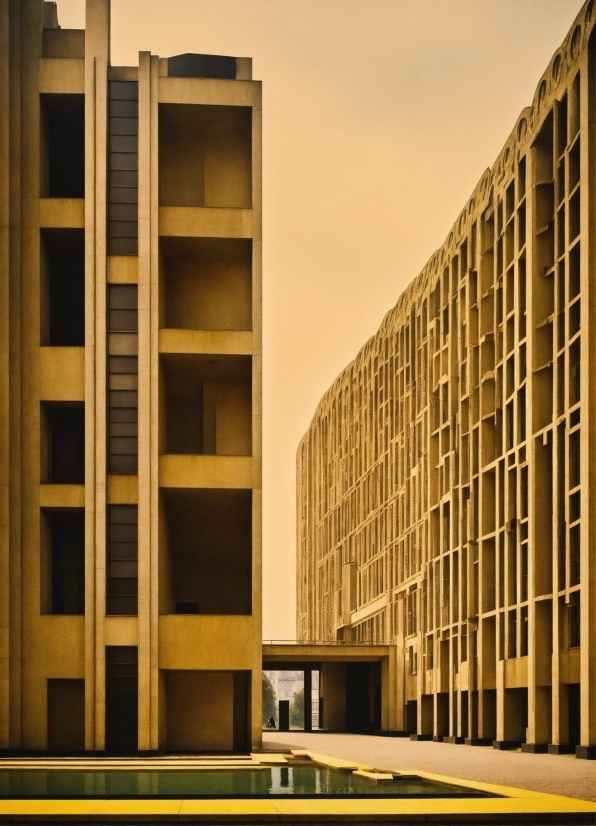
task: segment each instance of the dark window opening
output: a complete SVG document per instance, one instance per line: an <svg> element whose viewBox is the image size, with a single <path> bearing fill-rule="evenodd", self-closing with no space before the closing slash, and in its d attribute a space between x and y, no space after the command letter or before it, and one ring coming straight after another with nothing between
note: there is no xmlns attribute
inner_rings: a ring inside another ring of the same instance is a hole
<svg viewBox="0 0 596 826"><path fill-rule="evenodd" d="M164 523L162 527L167 540L161 550L160 614L174 614L250 615L252 611L252 492L248 490L202 489L164 490Z"/></svg>
<svg viewBox="0 0 596 826"><path fill-rule="evenodd" d="M196 601L176 601L176 614L199 614L198 602Z"/></svg>
<svg viewBox="0 0 596 826"><path fill-rule="evenodd" d="M108 253L112 255L138 255L138 83L133 81L110 81L108 107L109 121L108 152Z"/></svg>
<svg viewBox="0 0 596 826"><path fill-rule="evenodd" d="M137 615L138 611L138 509L136 505L109 505L107 513L107 548L106 615Z"/></svg>
<svg viewBox="0 0 596 826"><path fill-rule="evenodd" d="M136 646L107 646L106 651L106 751L110 753L132 755L138 753L138 650Z"/></svg>
<svg viewBox="0 0 596 826"><path fill-rule="evenodd" d="M569 534L569 551L570 585L573 586L580 583L581 563L580 524L571 527Z"/></svg>
<svg viewBox="0 0 596 826"><path fill-rule="evenodd" d="M569 441L569 487L571 490L580 484L580 455L581 443L580 430L577 430L570 434Z"/></svg>
<svg viewBox="0 0 596 826"><path fill-rule="evenodd" d="M85 193L84 184L85 172L84 167L85 163L84 144L85 135L84 120L84 95L74 94L43 94L41 98L42 132L43 137L42 152L42 197L59 198L83 198Z"/></svg>
<svg viewBox="0 0 596 826"><path fill-rule="evenodd" d="M52 512L48 516L49 528L51 564L50 585L50 605L52 614L84 614L85 606L85 578L84 574L85 538L85 519L83 510Z"/></svg>
<svg viewBox="0 0 596 826"><path fill-rule="evenodd" d="M42 254L44 271L41 326L42 334L42 345L57 346L84 346L85 330L85 279L84 256L84 231L76 229L44 230L42 237Z"/></svg>
<svg viewBox="0 0 596 826"><path fill-rule="evenodd" d="M108 474L136 474L138 461L138 393L137 388L138 374L137 337L138 324L137 299L137 285L110 285L108 289L108 357L107 371L108 391L107 417L108 441Z"/></svg>
<svg viewBox="0 0 596 826"><path fill-rule="evenodd" d="M85 440L84 407L81 403L70 405L48 405L46 409L47 423L47 482L54 484L84 484L85 468Z"/></svg>
<svg viewBox="0 0 596 826"><path fill-rule="evenodd" d="M252 417L251 358L245 356L186 354L164 354L161 359L164 391L164 452L173 454L236 455L252 455Z"/></svg>
<svg viewBox="0 0 596 826"><path fill-rule="evenodd" d="M567 606L568 630L568 648L580 648L581 635L580 634L580 595L577 590L570 595L570 602Z"/></svg>

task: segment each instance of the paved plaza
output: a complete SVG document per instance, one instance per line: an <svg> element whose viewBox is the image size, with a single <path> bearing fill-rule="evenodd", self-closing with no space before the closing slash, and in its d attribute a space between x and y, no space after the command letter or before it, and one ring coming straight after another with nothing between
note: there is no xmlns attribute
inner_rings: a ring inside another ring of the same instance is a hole
<svg viewBox="0 0 596 826"><path fill-rule="evenodd" d="M477 747L411 740L407 738L391 738L352 734L291 732L263 732L263 746L267 749L308 749L330 756L362 762L375 768L390 770L414 770L425 771L463 779L521 788L592 801L596 800L596 761L579 760L571 755L526 754L519 751L501 751L488 747Z"/></svg>

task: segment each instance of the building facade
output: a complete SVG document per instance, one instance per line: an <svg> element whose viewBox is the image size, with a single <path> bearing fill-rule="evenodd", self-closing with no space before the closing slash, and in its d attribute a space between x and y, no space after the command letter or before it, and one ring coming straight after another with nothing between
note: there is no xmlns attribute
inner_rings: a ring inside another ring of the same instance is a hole
<svg viewBox="0 0 596 826"><path fill-rule="evenodd" d="M392 644L399 662L392 727L422 737L502 747L522 743L525 751L576 752L579 757L596 756L596 520L595 221L596 12L593 0L585 4L539 82L532 105L523 111L493 167L483 175L446 240L387 315L380 328L326 392L299 447L297 459L297 637L304 640L348 639Z"/></svg>
<svg viewBox="0 0 596 826"><path fill-rule="evenodd" d="M55 4L36 0L0 0L0 596L0 750L5 751L145 753L242 750L261 742L261 88L251 77L251 59L189 54L164 59L141 51L137 67L110 65L109 0L87 0L85 31L60 29Z"/></svg>

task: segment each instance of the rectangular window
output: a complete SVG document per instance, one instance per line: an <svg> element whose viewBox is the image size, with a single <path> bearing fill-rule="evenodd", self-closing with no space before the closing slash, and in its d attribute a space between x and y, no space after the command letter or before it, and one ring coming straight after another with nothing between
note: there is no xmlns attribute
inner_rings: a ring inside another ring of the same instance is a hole
<svg viewBox="0 0 596 826"><path fill-rule="evenodd" d="M84 568L85 544L85 529L84 510L52 512L48 517L50 552L50 608L52 614L84 614L85 606L85 572Z"/></svg>
<svg viewBox="0 0 596 826"><path fill-rule="evenodd" d="M568 648L580 648L580 593L577 591L570 595L570 602L567 606L568 632Z"/></svg>
<svg viewBox="0 0 596 826"><path fill-rule="evenodd" d="M47 478L43 480L55 484L83 484L85 472L85 442L84 407L81 403L70 405L49 405L45 408L46 412L47 436Z"/></svg>
<svg viewBox="0 0 596 826"><path fill-rule="evenodd" d="M84 166L85 159L84 146L85 131L84 126L84 95L76 94L42 94L41 99L41 123L42 145L41 149L42 175L42 197L57 198L84 198L85 171Z"/></svg>
<svg viewBox="0 0 596 826"><path fill-rule="evenodd" d="M571 433L569 437L569 486L570 490L576 488L580 483L580 430L578 429Z"/></svg>
<svg viewBox="0 0 596 826"><path fill-rule="evenodd" d="M136 474L138 457L138 354L137 330L138 332L137 285L109 285L108 290L108 353L107 376L108 386L107 423L108 433L108 455L107 460L109 474Z"/></svg>
<svg viewBox="0 0 596 826"><path fill-rule="evenodd" d="M138 612L138 507L134 505L109 505L107 512L107 544L106 615L124 615L135 616Z"/></svg>
<svg viewBox="0 0 596 826"><path fill-rule="evenodd" d="M84 314L85 279L84 266L84 229L53 229L42 231L42 267L41 344L51 346L84 346L85 325Z"/></svg>
<svg viewBox="0 0 596 826"><path fill-rule="evenodd" d="M109 92L108 110L109 115L108 158L108 254L113 255L138 255L138 83L133 81L109 81Z"/></svg>

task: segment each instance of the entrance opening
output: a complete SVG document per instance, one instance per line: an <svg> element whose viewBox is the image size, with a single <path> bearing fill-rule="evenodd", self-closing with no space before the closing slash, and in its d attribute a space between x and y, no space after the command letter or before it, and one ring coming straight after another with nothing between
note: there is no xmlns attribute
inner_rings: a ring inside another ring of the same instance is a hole
<svg viewBox="0 0 596 826"><path fill-rule="evenodd" d="M567 686L568 698L568 710L569 740L569 744L575 746L580 745L581 741L580 732L580 683L574 683Z"/></svg>
<svg viewBox="0 0 596 826"><path fill-rule="evenodd" d="M528 723L528 688L504 689L504 702L505 706L504 711L504 740L509 741L514 741L525 742L526 736L526 730Z"/></svg>
<svg viewBox="0 0 596 826"><path fill-rule="evenodd" d="M85 742L85 712L84 691L85 681L81 679L47 679L47 746L49 752L79 752L84 750Z"/></svg>
<svg viewBox="0 0 596 826"><path fill-rule="evenodd" d="M106 752L116 754L133 755L138 753L138 650L136 646L107 646L106 654Z"/></svg>
<svg viewBox="0 0 596 826"><path fill-rule="evenodd" d="M304 670L264 669L263 674L263 729L271 728L270 721L272 717L279 731L295 730L314 731L324 728L321 713L322 701L320 694L320 663L309 668L305 666Z"/></svg>
<svg viewBox="0 0 596 826"><path fill-rule="evenodd" d="M441 692L437 694L437 715L436 736L449 736L449 694L445 692Z"/></svg>
<svg viewBox="0 0 596 826"><path fill-rule="evenodd" d="M417 733L417 701L408 701L406 704L406 726L408 733L413 734Z"/></svg>
<svg viewBox="0 0 596 826"><path fill-rule="evenodd" d="M369 733L373 727L370 715L369 663L347 663L346 668L346 728L348 732L357 733Z"/></svg>

